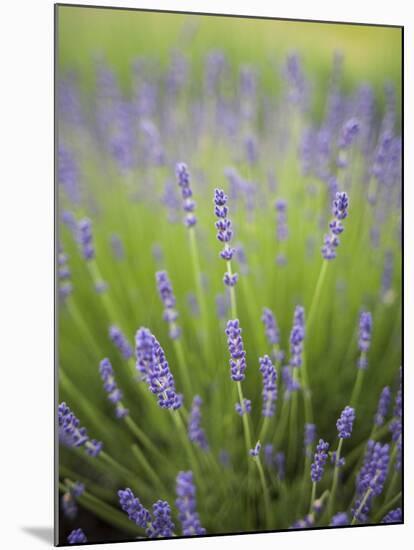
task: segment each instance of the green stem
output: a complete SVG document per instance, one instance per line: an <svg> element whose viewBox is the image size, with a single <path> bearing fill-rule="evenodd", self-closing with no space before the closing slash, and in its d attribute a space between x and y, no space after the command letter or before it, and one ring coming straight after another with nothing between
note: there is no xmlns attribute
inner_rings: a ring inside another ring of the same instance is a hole
<svg viewBox="0 0 414 550"><path fill-rule="evenodd" d="M358 369L358 372L355 381L354 387L351 395L350 404L351 407L355 408L356 405L358 401L362 386L365 370L366 369Z"/></svg>
<svg viewBox="0 0 414 550"><path fill-rule="evenodd" d="M340 437L339 442L335 456L335 462L333 480L327 508L329 518L331 515L332 517L333 508L335 501L336 492L337 488L339 473L340 468L339 467L340 456L343 443L343 439Z"/></svg>
<svg viewBox="0 0 414 550"><path fill-rule="evenodd" d="M271 529L271 520L270 501L269 494L262 465L259 456L255 456L255 462L257 466L262 487L264 501L266 524L267 529Z"/></svg>
<svg viewBox="0 0 414 550"><path fill-rule="evenodd" d="M307 318L307 329L308 335L313 321L317 306L319 304L320 296L321 291L323 286L327 270L328 262L327 260L323 260L323 262L319 274L316 285L311 304Z"/></svg>
<svg viewBox="0 0 414 550"><path fill-rule="evenodd" d="M156 447L150 440L146 434L142 431L129 415L124 418L124 420L128 427L131 431L149 451L150 450L159 460L167 463L168 459L161 453L159 451Z"/></svg>
<svg viewBox="0 0 414 550"><path fill-rule="evenodd" d="M249 452L252 447L251 439L250 430L248 419L248 417L246 413L245 412L242 416L243 427L244 431L247 454ZM236 383L240 402L243 407L243 405L244 399L242 390L241 383L242 382L238 381Z"/></svg>
<svg viewBox="0 0 414 550"><path fill-rule="evenodd" d="M237 319L237 308L236 303L235 288L234 286L230 286L230 298L232 317L233 319ZM227 261L227 271L231 277L232 273L231 261Z"/></svg>
<svg viewBox="0 0 414 550"><path fill-rule="evenodd" d="M312 485L312 489L310 503L309 510L309 514L312 513L313 509L313 503L315 502L316 494L316 486L317 486L316 482L313 482Z"/></svg>
<svg viewBox="0 0 414 550"><path fill-rule="evenodd" d="M195 227L189 227L188 231L190 243L190 248L196 287L196 291L198 302L200 306L200 312L204 329L204 333L202 339L202 343L206 358L207 360L208 354L207 338L208 336L208 324L207 309L202 286L201 273L198 250L195 231Z"/></svg>
<svg viewBox="0 0 414 550"><path fill-rule="evenodd" d="M184 354L182 343L181 339L174 339L173 344L177 358L181 376L188 396L191 396L193 393L191 384L185 359Z"/></svg>
<svg viewBox="0 0 414 550"><path fill-rule="evenodd" d="M373 491L371 487L369 487L364 496L352 520L351 525L355 525L357 518L365 505L372 492Z"/></svg>
<svg viewBox="0 0 414 550"><path fill-rule="evenodd" d="M153 482L164 494L168 493L163 483L155 471L149 463L145 457L142 452L136 444L133 444L131 447L133 453L142 467Z"/></svg>

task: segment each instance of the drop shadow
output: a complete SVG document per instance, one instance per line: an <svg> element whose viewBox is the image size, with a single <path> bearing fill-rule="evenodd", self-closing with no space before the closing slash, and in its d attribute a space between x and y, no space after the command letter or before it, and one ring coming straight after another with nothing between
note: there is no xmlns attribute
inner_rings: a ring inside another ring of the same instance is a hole
<svg viewBox="0 0 414 550"><path fill-rule="evenodd" d="M21 527L22 531L38 539L53 545L54 540L53 537L54 532L52 527Z"/></svg>

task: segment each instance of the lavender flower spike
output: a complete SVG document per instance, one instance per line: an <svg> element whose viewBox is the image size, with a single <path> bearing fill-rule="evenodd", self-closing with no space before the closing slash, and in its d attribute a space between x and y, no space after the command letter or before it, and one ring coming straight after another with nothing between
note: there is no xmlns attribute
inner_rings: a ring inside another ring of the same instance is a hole
<svg viewBox="0 0 414 550"><path fill-rule="evenodd" d="M78 222L77 229L77 233L78 241L82 251L85 260L92 260L95 256L95 250L93 244L92 227L92 223L90 219L84 218Z"/></svg>
<svg viewBox="0 0 414 550"><path fill-rule="evenodd" d="M280 337L279 330L277 324L276 319L273 313L270 309L265 307L263 309L263 313L261 319L264 325L265 329L266 336L270 345L273 346L278 346Z"/></svg>
<svg viewBox="0 0 414 550"><path fill-rule="evenodd" d="M295 310L292 330L290 336L290 351L291 355L290 364L293 367L299 367L302 363L303 342L305 335L305 325L304 308L301 306L296 306Z"/></svg>
<svg viewBox="0 0 414 550"><path fill-rule="evenodd" d="M174 524L171 519L171 510L170 506L167 501L159 500L154 503L152 508L154 520L149 525L146 530L146 533L149 538L172 537L174 533Z"/></svg>
<svg viewBox="0 0 414 550"><path fill-rule="evenodd" d="M176 495L177 493L176 505L179 512L179 516L182 526L182 534L185 536L189 536L204 535L206 531L201 525L199 515L196 510L196 489L193 482L193 475L191 471L182 471L178 473L176 480Z"/></svg>
<svg viewBox="0 0 414 550"><path fill-rule="evenodd" d="M379 427L383 425L386 416L388 412L391 401L391 391L389 387L385 386L382 391L379 400L376 414L374 420L375 425Z"/></svg>
<svg viewBox="0 0 414 550"><path fill-rule="evenodd" d="M262 415L266 417L273 417L276 411L277 389L277 372L268 355L259 358L260 368L263 379L263 387L262 396L263 402Z"/></svg>
<svg viewBox="0 0 414 550"><path fill-rule="evenodd" d="M204 430L201 427L201 408L202 400L200 396L196 395L193 400L188 422L188 433L190 441L196 443L200 448L204 450L208 450L209 448Z"/></svg>
<svg viewBox="0 0 414 550"><path fill-rule="evenodd" d="M329 443L325 442L324 440L320 439L315 452L314 456L314 460L311 466L311 479L313 483L321 481L324 471L325 466L328 456Z"/></svg>
<svg viewBox="0 0 414 550"><path fill-rule="evenodd" d="M180 185L183 201L183 208L186 213L184 222L187 227L192 227L196 225L197 220L194 214L195 206L195 202L192 198L192 191L190 185L190 176L187 165L182 162L176 164L176 175L179 187Z"/></svg>
<svg viewBox="0 0 414 550"><path fill-rule="evenodd" d="M85 428L80 426L80 421L66 404L65 402L61 402L58 408L58 423L59 439L61 443L69 447L79 447L83 446L88 454L92 456L98 456L102 448L102 443L98 441L90 439Z"/></svg>
<svg viewBox="0 0 414 550"><path fill-rule="evenodd" d="M163 349L155 337L148 329L141 327L136 334L136 346L137 370L141 373L142 377L147 383L151 392L157 395L158 403L161 408L176 409L180 408L182 404L182 395L176 393L174 379L165 356Z"/></svg>
<svg viewBox="0 0 414 550"><path fill-rule="evenodd" d="M345 230L341 222L348 216L348 207L349 203L347 194L344 192L337 192L332 207L334 218L329 225L330 233L325 235L324 240L324 244L322 248L322 255L324 259L329 260L336 258L336 253L335 249L339 246L339 235Z"/></svg>
<svg viewBox="0 0 414 550"><path fill-rule="evenodd" d="M350 438L352 433L353 423L355 419L355 411L351 406L346 406L342 412L338 420L337 421L336 425L338 432L338 438L343 439Z"/></svg>
<svg viewBox="0 0 414 550"><path fill-rule="evenodd" d="M236 403L235 405L235 409L237 413L241 416L245 414L249 414L251 411L251 400L247 399L243 399L243 403Z"/></svg>
<svg viewBox="0 0 414 550"><path fill-rule="evenodd" d="M170 338L174 340L179 338L180 334L180 328L177 326L176 321L178 317L178 313L175 308L176 302L171 283L169 279L167 271L158 271L156 274L156 279L158 291L161 299L165 307L163 317L169 326L169 332Z"/></svg>
<svg viewBox="0 0 414 550"><path fill-rule="evenodd" d="M387 513L381 521L381 523L388 523L386 524L395 523L401 523L402 521L402 512L401 508L397 508Z"/></svg>
<svg viewBox="0 0 414 550"><path fill-rule="evenodd" d="M233 381L240 382L244 380L246 367L246 358L245 360L246 353L244 350L243 341L241 336L242 330L239 324L239 319L229 320L225 332L227 336L227 340L230 356L231 377Z"/></svg>
<svg viewBox="0 0 414 550"><path fill-rule="evenodd" d="M227 196L222 189L215 189L214 196L215 214L218 220L215 224L217 231L217 238L224 246L220 253L221 258L228 262L228 266L235 252L235 249L231 247L229 243L231 242L233 234L232 223L228 216ZM228 286L233 286L237 283L238 277L237 273L233 274L229 271L224 274L224 283Z"/></svg>
<svg viewBox="0 0 414 550"><path fill-rule="evenodd" d="M127 513L129 519L142 528L146 528L151 521L151 517L149 511L143 506L138 498L134 494L130 488L126 488L126 489L118 491L118 494L120 505L123 511Z"/></svg>
<svg viewBox="0 0 414 550"><path fill-rule="evenodd" d="M120 352L124 359L129 360L133 355L133 350L127 339L121 330L117 326L113 325L109 329L109 336L111 340Z"/></svg>
<svg viewBox="0 0 414 550"><path fill-rule="evenodd" d="M104 358L100 363L99 371L104 384L104 390L107 392L109 401L115 405L115 414L117 418L123 418L129 414L128 408L127 410L122 403L122 399L123 395L121 391L117 386L114 377L113 369L111 364L108 358Z"/></svg>
<svg viewBox="0 0 414 550"><path fill-rule="evenodd" d="M86 543L88 542L87 538L82 530L82 529L79 528L72 531L71 532L68 536L67 541L70 545L74 545Z"/></svg>
<svg viewBox="0 0 414 550"><path fill-rule="evenodd" d="M358 368L363 369L367 368L367 360L366 355L369 350L371 342L372 328L372 317L370 312L366 312L362 311L360 315L359 326L359 338L358 343L361 354L358 363Z"/></svg>

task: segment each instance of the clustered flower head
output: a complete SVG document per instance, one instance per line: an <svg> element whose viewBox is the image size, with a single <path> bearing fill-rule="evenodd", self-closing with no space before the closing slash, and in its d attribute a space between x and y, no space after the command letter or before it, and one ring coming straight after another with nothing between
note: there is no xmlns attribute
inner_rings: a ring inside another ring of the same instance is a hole
<svg viewBox="0 0 414 550"><path fill-rule="evenodd" d="M95 457L99 455L103 447L102 442L89 438L85 427L80 427L80 421L66 404L65 402L59 403L58 412L58 421L59 439L61 443L69 447L84 447L85 451L91 456Z"/></svg>
<svg viewBox="0 0 414 550"><path fill-rule="evenodd" d="M367 446L362 467L357 477L356 484L356 492L357 496L352 511L353 517L361 523L366 522L374 496L379 496L382 492L388 473L390 457L389 450L389 445L369 440Z"/></svg>
<svg viewBox="0 0 414 550"><path fill-rule="evenodd" d="M68 536L67 540L70 545L74 545L81 544L89 542L88 541L86 536L81 528L80 528L73 530Z"/></svg>
<svg viewBox="0 0 414 550"><path fill-rule="evenodd" d="M158 291L161 299L165 307L163 317L169 326L169 332L170 338L174 340L179 338L181 332L176 323L178 316L177 310L175 309L176 301L170 280L166 271L158 271L156 274L156 279Z"/></svg>
<svg viewBox="0 0 414 550"><path fill-rule="evenodd" d="M297 367L301 366L302 362L303 345L303 341L305 337L305 325L304 308L301 306L296 306L294 314L293 326L291 331L290 338L290 355L291 353L290 365L293 367Z"/></svg>
<svg viewBox="0 0 414 550"><path fill-rule="evenodd" d="M338 438L343 439L350 438L351 436L353 425L355 418L355 411L351 406L346 406L343 410L338 420L337 421L336 425L338 432Z"/></svg>
<svg viewBox="0 0 414 550"><path fill-rule="evenodd" d="M243 342L241 334L242 332L238 319L233 320L229 320L225 332L227 336L227 340L230 357L231 377L233 381L240 382L244 380L246 367L246 353L244 350Z"/></svg>
<svg viewBox="0 0 414 550"><path fill-rule="evenodd" d="M142 528L146 528L148 524L151 520L151 516L148 510L143 506L138 498L134 494L130 488L126 488L126 489L118 491L118 494L120 505L123 511L127 513L129 519Z"/></svg>
<svg viewBox="0 0 414 550"><path fill-rule="evenodd" d="M235 249L231 247L229 243L231 242L233 234L232 223L228 216L227 196L222 189L215 189L214 196L215 214L218 219L215 224L217 231L217 238L224 246L220 253L221 258L229 262L231 261L235 252ZM228 286L233 286L237 283L238 277L237 273L226 272L224 276L224 283Z"/></svg>
<svg viewBox="0 0 414 550"><path fill-rule="evenodd" d="M397 508L388 512L381 521L381 523L401 523L402 521L402 512L401 508Z"/></svg>
<svg viewBox="0 0 414 550"><path fill-rule="evenodd" d="M267 355L259 358L260 368L263 380L263 387L262 396L263 402L262 411L262 415L266 417L270 417L274 416L276 410L277 390L277 372L269 356Z"/></svg>
<svg viewBox="0 0 414 550"><path fill-rule="evenodd" d="M188 433L190 441L196 443L201 449L206 450L209 448L205 432L201 426L201 410L202 400L200 395L194 396L192 404L188 422Z"/></svg>
<svg viewBox="0 0 414 550"><path fill-rule="evenodd" d="M333 202L333 208L332 208L334 219L329 223L330 233L326 234L324 238L324 243L322 247L322 255L324 259L329 260L336 258L336 249L339 245L339 235L344 231L344 227L342 224L342 220L346 218L348 214L348 206L349 204L347 192L337 192L336 197Z"/></svg>
<svg viewBox="0 0 414 550"><path fill-rule="evenodd" d="M311 466L311 480L315 483L321 481L323 475L326 462L328 457L329 443L324 441L325 440L320 439L315 452L314 456L314 460Z"/></svg>
<svg viewBox="0 0 414 550"><path fill-rule="evenodd" d="M85 218L79 221L77 226L78 240L80 246L85 260L92 260L95 256L95 250L93 245L92 224L91 219Z"/></svg>
<svg viewBox="0 0 414 550"><path fill-rule="evenodd" d="M196 510L196 489L193 480L193 475L191 471L182 471L178 473L176 480L176 495L177 493L176 505L179 512L179 517L182 527L182 534L185 536L189 536L204 535L206 531L201 525L199 515Z"/></svg>
<svg viewBox="0 0 414 550"><path fill-rule="evenodd" d="M182 162L176 164L176 174L179 187L180 185L183 201L183 208L186 213L184 222L187 227L192 227L196 225L197 220L194 214L195 206L195 202L192 197L192 191L190 185L190 176L187 165Z"/></svg>
<svg viewBox="0 0 414 550"><path fill-rule="evenodd" d="M385 386L382 391L378 403L377 412L376 412L374 420L375 425L379 427L383 425L391 403L391 391L389 387Z"/></svg>
<svg viewBox="0 0 414 550"><path fill-rule="evenodd" d="M265 307L263 309L263 313L261 319L264 325L265 329L266 336L270 345L274 346L279 344L280 336L279 330L277 324L276 319L273 313L270 309Z"/></svg>
<svg viewBox="0 0 414 550"><path fill-rule="evenodd" d="M237 413L241 416L245 414L249 414L250 413L252 408L251 405L251 400L244 398L242 403L236 403L235 405L235 409Z"/></svg>
<svg viewBox="0 0 414 550"><path fill-rule="evenodd" d="M157 339L147 328L141 327L136 334L136 350L137 368L148 385L151 392L157 396L158 403L161 408L176 409L180 408L182 404L182 395L176 393L174 378L171 372L163 350Z"/></svg>
<svg viewBox="0 0 414 550"><path fill-rule="evenodd" d="M372 317L370 312L366 312L362 311L360 315L359 326L359 336L358 343L361 354L358 363L358 368L363 369L367 368L367 360L366 355L370 347L371 342L372 330Z"/></svg>
<svg viewBox="0 0 414 550"><path fill-rule="evenodd" d="M146 533L149 538L172 537L173 535L175 526L171 518L171 509L168 501L158 500L153 505L152 509L153 519L146 529Z"/></svg>
<svg viewBox="0 0 414 550"><path fill-rule="evenodd" d="M133 355L133 351L132 347L123 333L119 327L112 325L109 329L109 336L111 340L118 349L124 359L129 360Z"/></svg>
<svg viewBox="0 0 414 550"><path fill-rule="evenodd" d="M115 414L117 418L123 418L129 414L128 408L127 410L122 403L123 396L122 392L118 387L115 381L113 370L112 366L108 358L104 358L100 363L99 369L101 377L103 381L104 385L104 390L107 392L109 401L115 405Z"/></svg>

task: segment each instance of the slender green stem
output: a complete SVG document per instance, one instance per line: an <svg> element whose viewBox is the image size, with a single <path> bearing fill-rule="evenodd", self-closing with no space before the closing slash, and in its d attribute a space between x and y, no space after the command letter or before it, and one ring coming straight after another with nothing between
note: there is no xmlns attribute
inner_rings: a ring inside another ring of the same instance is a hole
<svg viewBox="0 0 414 550"><path fill-rule="evenodd" d="M365 505L367 501L371 495L373 491L371 487L369 487L366 492L356 512L353 517L352 522L351 520L351 525L355 525L357 519Z"/></svg>
<svg viewBox="0 0 414 550"><path fill-rule="evenodd" d="M232 316L233 319L237 319L237 309L235 292L235 288L234 286L230 286L230 300ZM227 271L231 277L232 273L231 261L227 261Z"/></svg>
<svg viewBox="0 0 414 550"><path fill-rule="evenodd" d="M160 460L164 462L168 462L168 460L157 448L151 441L145 433L139 427L129 415L124 418L124 420L128 427L131 431L140 441L150 451Z"/></svg>
<svg viewBox="0 0 414 550"><path fill-rule="evenodd" d="M309 508L309 512L310 514L313 510L313 505L315 501L316 495L316 486L317 486L316 482L313 482L312 485L312 489Z"/></svg>
<svg viewBox="0 0 414 550"><path fill-rule="evenodd" d="M264 441L268 428L269 422L269 417L267 416L265 416L263 421L261 429L259 434L259 438L257 438L261 441Z"/></svg>
<svg viewBox="0 0 414 550"><path fill-rule="evenodd" d="M362 386L365 370L360 368L358 371L353 389L350 400L350 405L351 407L355 407L358 401Z"/></svg>
<svg viewBox="0 0 414 550"><path fill-rule="evenodd" d="M265 513L266 521L266 526L269 530L272 526L271 521L270 499L268 490L262 465L259 456L256 456L254 460L257 466L262 487L264 502Z"/></svg>
<svg viewBox="0 0 414 550"><path fill-rule="evenodd" d="M204 332L202 339L201 339L206 359L208 355L208 347L207 343L208 333L208 325L207 308L204 295L201 276L202 276L200 265L196 236L194 227L190 227L188 230L190 245L190 249L193 267L198 302L200 306L200 312L202 320Z"/></svg>
<svg viewBox="0 0 414 550"><path fill-rule="evenodd" d="M181 339L174 339L173 344L177 358L181 376L188 396L193 394L192 390L192 386L190 380L184 354L182 343Z"/></svg>
<svg viewBox="0 0 414 550"><path fill-rule="evenodd" d="M339 466L341 451L344 439L340 438L335 456L335 462L333 478L332 486L328 503L327 511L329 516L332 516L333 508L335 501L336 492L337 488L339 473L340 468Z"/></svg>
<svg viewBox="0 0 414 550"><path fill-rule="evenodd" d="M247 453L250 453L249 452L252 447L252 446L249 423L247 414L243 414L242 417L245 439ZM244 399L242 389L241 382L237 380L236 384L240 402L243 407L243 405Z"/></svg>
<svg viewBox="0 0 414 550"><path fill-rule="evenodd" d="M317 281L308 315L307 316L307 329L308 335L313 321L317 306L319 303L321 291L322 290L327 271L328 261L324 259L319 273Z"/></svg>
<svg viewBox="0 0 414 550"><path fill-rule="evenodd" d="M168 493L162 481L153 468L149 463L140 449L135 443L131 447L133 453L142 467L146 472L149 477L152 481L164 494Z"/></svg>
<svg viewBox="0 0 414 550"><path fill-rule="evenodd" d="M100 451L99 457L102 461L108 464L114 470L123 478L129 480L133 479L136 477L134 473L119 463L104 451Z"/></svg>

